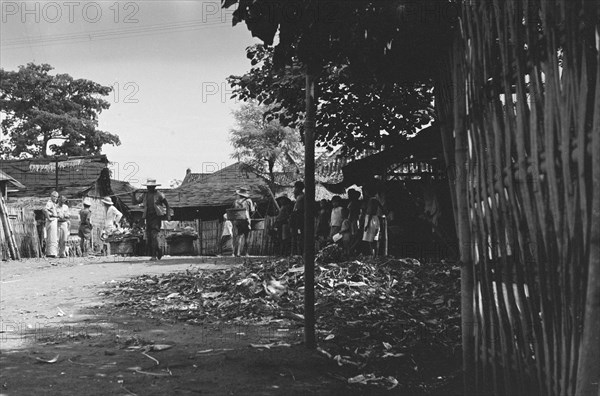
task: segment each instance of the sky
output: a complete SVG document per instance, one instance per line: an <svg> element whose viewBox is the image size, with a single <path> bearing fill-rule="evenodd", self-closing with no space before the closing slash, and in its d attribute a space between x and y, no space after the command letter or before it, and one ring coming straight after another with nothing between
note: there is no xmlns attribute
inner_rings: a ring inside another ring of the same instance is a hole
<svg viewBox="0 0 600 396"><path fill-rule="evenodd" d="M231 158L232 148L229 143L229 129L235 125L231 112L241 104L229 97L231 93L225 79L231 75L241 75L250 69L250 61L246 58L245 47L260 42L253 38L244 23L231 27L231 10L220 10L220 1L99 1L15 2L1 0L0 4L2 21L0 31L0 67L6 70L17 70L19 65L48 63L56 69L50 73L66 73L76 78L83 78L113 87L113 93L105 98L112 105L99 116L99 129L118 135L121 141L121 146L103 146L103 152L111 162L113 177L138 186L153 177L166 188L173 178L182 180L188 167L194 172L212 172L234 162Z"/></svg>

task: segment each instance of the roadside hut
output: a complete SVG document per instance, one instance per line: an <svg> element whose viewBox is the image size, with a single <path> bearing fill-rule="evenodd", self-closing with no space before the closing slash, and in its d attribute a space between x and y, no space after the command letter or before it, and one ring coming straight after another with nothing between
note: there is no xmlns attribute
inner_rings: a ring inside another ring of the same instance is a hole
<svg viewBox="0 0 600 396"><path fill-rule="evenodd" d="M16 192L20 190L25 189L25 186L14 178L0 169L0 196L4 198L5 202L7 200L8 192Z"/></svg>
<svg viewBox="0 0 600 396"><path fill-rule="evenodd" d="M18 252L14 250L19 248L17 247L15 238L11 238L14 232L10 219L11 216L6 205L6 201L9 190L11 191L17 191L26 187L11 176L1 170L0 171L0 247L2 260L6 260L10 257L19 258Z"/></svg>
<svg viewBox="0 0 600 396"><path fill-rule="evenodd" d="M227 209L231 208L236 197L235 190L242 186L248 189L250 197L257 206L257 218L263 220L255 222L256 226L250 233L249 251L251 255L267 254L272 251L272 242L268 232L277 213L274 201L274 197L286 194L293 199L293 183L303 177L290 173L276 172L274 184L262 173L251 166L240 161L211 173L193 173L188 168L185 178L179 187L164 191L166 197L174 211L173 219L184 223L189 222L195 222L199 237L197 254L218 254L218 248L222 230L222 219ZM317 184L317 199L330 199L334 194L325 188L322 184Z"/></svg>
<svg viewBox="0 0 600 396"><path fill-rule="evenodd" d="M103 195L113 195L117 206L122 211L127 212L132 205L130 195L134 188L129 183L110 179L109 161L105 155L89 156L33 158L0 161L0 170L22 182L24 187L9 194L7 201L8 211L11 215L11 221L14 226L17 239L20 240L23 257L41 257L41 240L43 231L41 210L48 200L51 192L56 190L60 195L67 196L71 219L71 245L76 246L79 221L79 211L82 207L82 199L87 195L91 200L92 224L100 225L104 220L104 208L100 201ZM101 249L100 236L101 227L95 227L93 233L94 249ZM38 238L30 238L33 234Z"/></svg>

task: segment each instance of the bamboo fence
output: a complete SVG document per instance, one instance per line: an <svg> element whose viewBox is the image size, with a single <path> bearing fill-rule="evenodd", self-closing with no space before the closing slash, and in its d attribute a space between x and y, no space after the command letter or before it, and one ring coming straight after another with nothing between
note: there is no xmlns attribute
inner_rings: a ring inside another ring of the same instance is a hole
<svg viewBox="0 0 600 396"><path fill-rule="evenodd" d="M33 211L15 207L5 206L6 212L11 225L20 258L35 258L42 257L42 252L38 236L35 218ZM2 252L8 252L7 239L4 230L0 228L0 234L2 242ZM7 258L11 255L3 254Z"/></svg>
<svg viewBox="0 0 600 396"><path fill-rule="evenodd" d="M599 348L598 294L600 206L600 4L595 0L464 0L453 62L455 159L464 177L457 189L466 188L466 217L469 229L461 234L461 245L468 244L463 262L471 266L473 278L466 291L473 304L474 334L463 341L473 341L476 393L499 395L579 395L598 394Z"/></svg>
<svg viewBox="0 0 600 396"><path fill-rule="evenodd" d="M190 251L190 255L221 255L220 244L222 234L223 224L220 220L199 220L195 221L184 221L178 222L175 228L180 229L190 225L198 234L198 238L194 242L194 250ZM256 230L251 230L248 236L248 255L263 256L274 255L276 252L275 242L269 233L269 231L272 227L276 217L272 216L267 216L264 220L264 229ZM169 234L177 231L163 229L159 234L159 247L167 254L171 254L170 249L166 239Z"/></svg>

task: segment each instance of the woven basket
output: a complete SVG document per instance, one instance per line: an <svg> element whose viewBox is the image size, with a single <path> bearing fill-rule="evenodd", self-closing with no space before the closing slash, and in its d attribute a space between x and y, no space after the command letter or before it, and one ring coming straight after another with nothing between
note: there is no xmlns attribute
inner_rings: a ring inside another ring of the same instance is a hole
<svg viewBox="0 0 600 396"><path fill-rule="evenodd" d="M227 209L227 214L228 220L243 220L247 219L247 210L243 208L230 208L232 209Z"/></svg>
<svg viewBox="0 0 600 396"><path fill-rule="evenodd" d="M184 237L182 238L175 238L169 241L168 242L168 248L169 254L174 256L179 255L195 255L194 242L195 238Z"/></svg>

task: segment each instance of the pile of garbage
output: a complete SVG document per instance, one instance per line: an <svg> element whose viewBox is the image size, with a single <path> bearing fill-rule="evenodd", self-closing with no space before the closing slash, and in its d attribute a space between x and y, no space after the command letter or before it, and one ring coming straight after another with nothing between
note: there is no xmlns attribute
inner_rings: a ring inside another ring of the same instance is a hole
<svg viewBox="0 0 600 396"><path fill-rule="evenodd" d="M424 264L414 259L381 258L331 262L339 253L332 249L319 253L315 273L315 301L317 340L321 353L356 371L356 375L349 378L349 382L394 387L400 384L411 389L422 387L439 387L457 375L460 357L460 297L459 268L447 263ZM118 284L107 293L117 298L116 308L167 319L183 320L192 323L236 323L244 325L277 321L279 328L284 320L290 327L302 328L304 318L304 268L300 258L286 258L245 264L239 267L214 271L192 271L163 275L144 275Z"/></svg>
<svg viewBox="0 0 600 396"><path fill-rule="evenodd" d="M105 242L117 242L130 240L134 239L138 240L144 237L144 231L138 227L132 228L116 228L112 230L103 230L101 237Z"/></svg>

